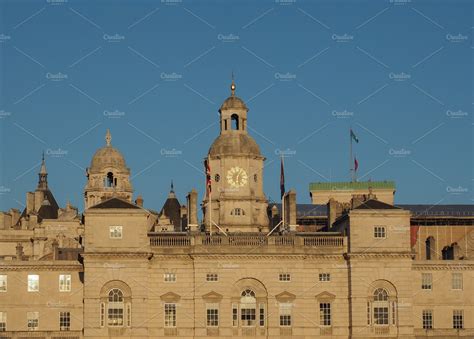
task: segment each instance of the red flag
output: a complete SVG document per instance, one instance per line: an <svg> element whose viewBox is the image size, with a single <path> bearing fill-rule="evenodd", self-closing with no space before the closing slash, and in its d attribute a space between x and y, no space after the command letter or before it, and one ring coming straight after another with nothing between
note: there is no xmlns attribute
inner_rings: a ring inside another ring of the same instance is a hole
<svg viewBox="0 0 474 339"><path fill-rule="evenodd" d="M210 194L211 190L211 171L209 161L209 159L206 159L204 162L205 169L206 173L206 188Z"/></svg>
<svg viewBox="0 0 474 339"><path fill-rule="evenodd" d="M356 158L354 156L354 171L357 171L359 166L359 164Z"/></svg>

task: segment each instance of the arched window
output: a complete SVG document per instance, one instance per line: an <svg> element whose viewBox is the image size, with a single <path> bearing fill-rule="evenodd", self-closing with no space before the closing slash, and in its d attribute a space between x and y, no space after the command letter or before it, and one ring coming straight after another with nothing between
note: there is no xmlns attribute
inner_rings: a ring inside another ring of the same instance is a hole
<svg viewBox="0 0 474 339"><path fill-rule="evenodd" d="M374 324L377 325L389 325L389 308L388 295L387 291L381 288L377 288L374 292L373 314Z"/></svg>
<svg viewBox="0 0 474 339"><path fill-rule="evenodd" d="M105 187L114 187L114 176L112 172L108 172L106 177L105 180ZM116 184L116 181L115 182Z"/></svg>
<svg viewBox="0 0 474 339"><path fill-rule="evenodd" d="M247 327L252 327L256 325L256 299L255 294L251 289L247 289L242 292L240 300L241 322L242 326Z"/></svg>
<svg viewBox="0 0 474 339"><path fill-rule="evenodd" d="M390 282L383 280L378 280L372 284L373 289L368 290L369 294L367 302L367 325L375 327L375 334L388 334L390 331L389 326L396 326L397 320L397 293L395 287Z"/></svg>
<svg viewBox="0 0 474 339"><path fill-rule="evenodd" d="M236 114L232 114L231 117L231 122L232 130L239 130L239 116Z"/></svg>
<svg viewBox="0 0 474 339"><path fill-rule="evenodd" d="M436 258L436 256L435 239L431 236L426 239L425 246L426 256L426 260L435 260Z"/></svg>
<svg viewBox="0 0 474 339"><path fill-rule="evenodd" d="M131 310L132 295L130 287L122 281L116 280L107 282L101 289L100 294L100 327L131 327L132 325L132 308Z"/></svg>
<svg viewBox="0 0 474 339"><path fill-rule="evenodd" d="M124 326L124 301L123 292L119 289L115 288L110 290L108 295L107 316L107 322L108 326Z"/></svg>

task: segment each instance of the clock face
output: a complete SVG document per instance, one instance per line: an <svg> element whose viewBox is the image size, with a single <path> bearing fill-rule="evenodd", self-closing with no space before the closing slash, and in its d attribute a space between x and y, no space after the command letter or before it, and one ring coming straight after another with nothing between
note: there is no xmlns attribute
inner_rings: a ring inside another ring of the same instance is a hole
<svg viewBox="0 0 474 339"><path fill-rule="evenodd" d="M230 186L235 188L242 187L247 184L248 180L248 176L244 169L243 169L239 167L233 167L227 171L227 180Z"/></svg>

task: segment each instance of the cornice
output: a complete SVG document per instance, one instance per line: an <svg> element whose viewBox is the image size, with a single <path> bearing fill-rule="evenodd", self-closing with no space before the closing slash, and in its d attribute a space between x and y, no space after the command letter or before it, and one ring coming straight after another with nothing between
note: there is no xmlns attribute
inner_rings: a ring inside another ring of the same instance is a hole
<svg viewBox="0 0 474 339"><path fill-rule="evenodd" d="M450 271L459 270L474 270L474 262L466 262L468 263L457 261L452 261L448 263L418 263L414 262L412 265L412 269L414 270L418 270L422 271L427 270L431 271L452 270Z"/></svg>

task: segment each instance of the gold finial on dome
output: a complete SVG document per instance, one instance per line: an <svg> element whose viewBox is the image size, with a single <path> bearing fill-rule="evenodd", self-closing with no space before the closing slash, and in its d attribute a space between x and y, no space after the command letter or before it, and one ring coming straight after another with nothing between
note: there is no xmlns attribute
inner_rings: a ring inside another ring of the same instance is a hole
<svg viewBox="0 0 474 339"><path fill-rule="evenodd" d="M232 76L231 91L231 95L233 96L235 95L235 91L236 87L234 80L234 74L232 71Z"/></svg>
<svg viewBox="0 0 474 339"><path fill-rule="evenodd" d="M105 140L106 140L106 144L107 146L111 146L111 143L112 137L109 129L107 129Z"/></svg>

